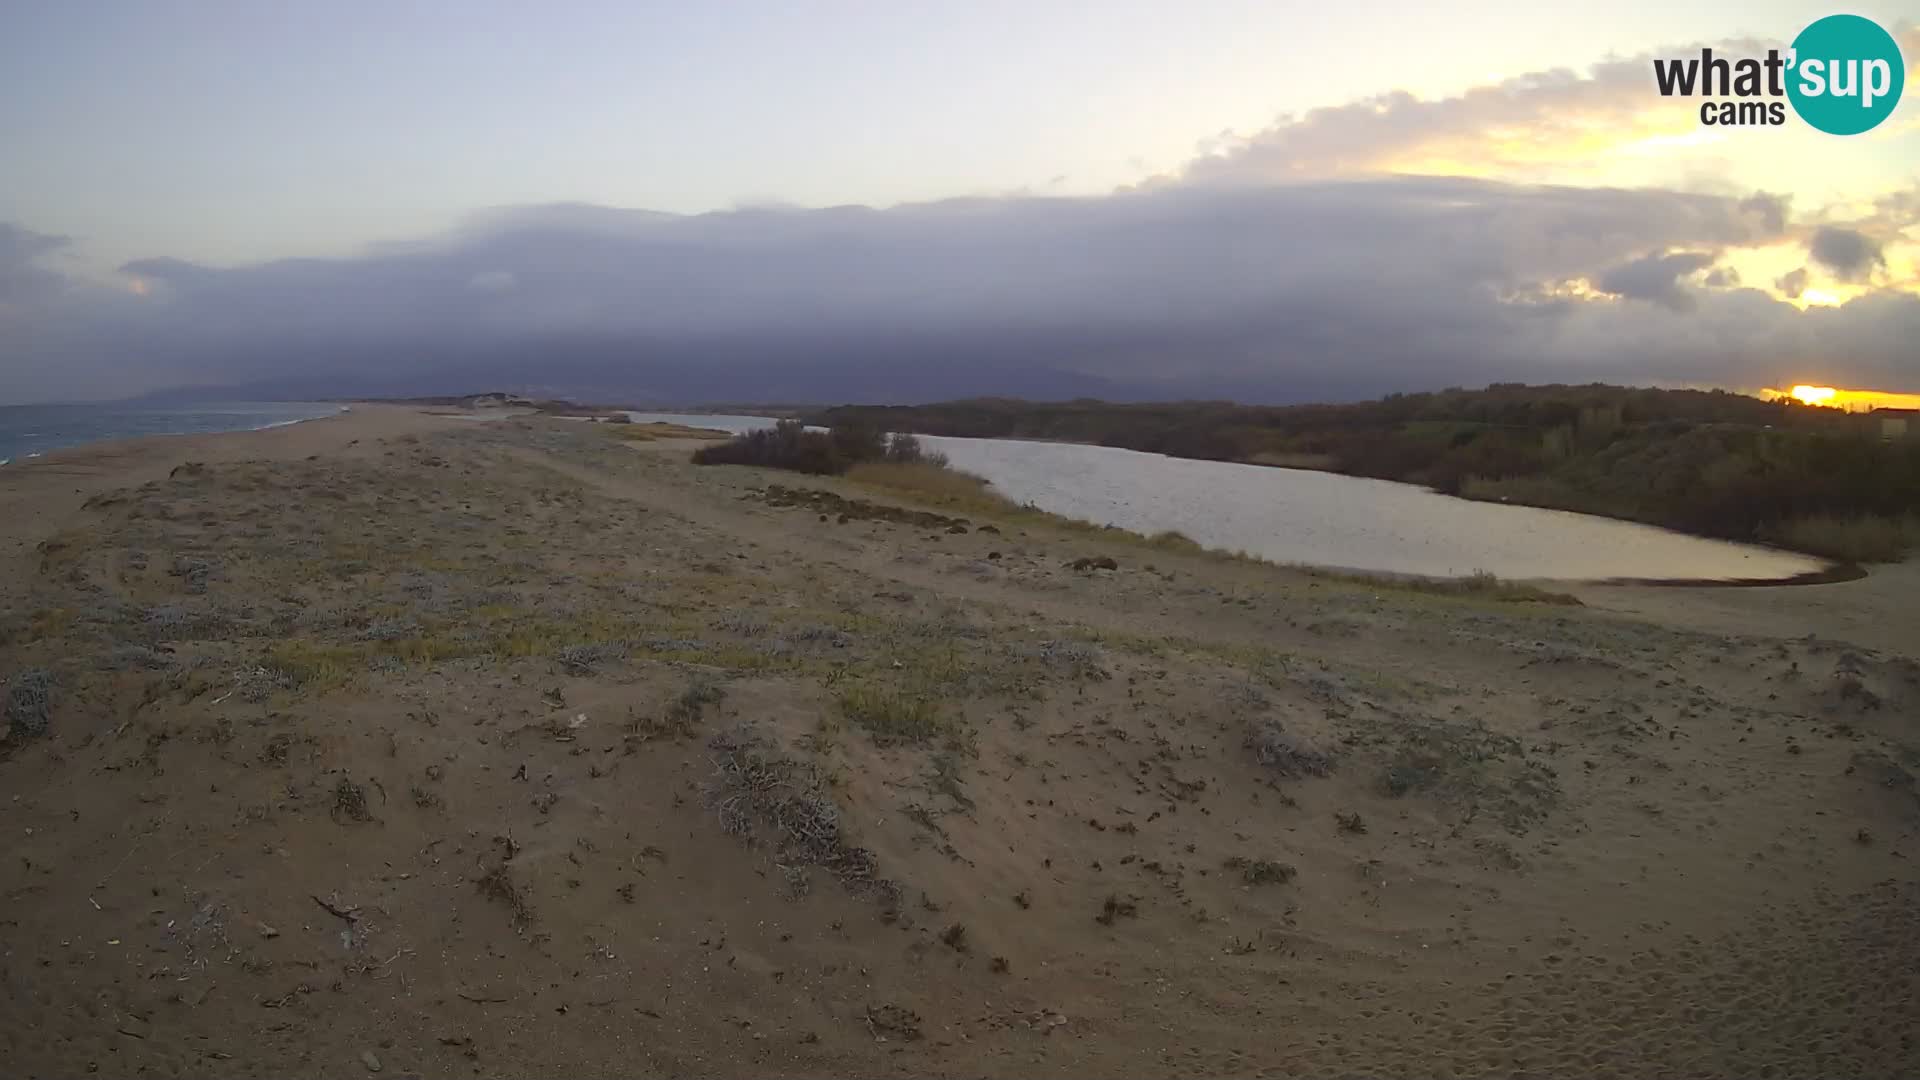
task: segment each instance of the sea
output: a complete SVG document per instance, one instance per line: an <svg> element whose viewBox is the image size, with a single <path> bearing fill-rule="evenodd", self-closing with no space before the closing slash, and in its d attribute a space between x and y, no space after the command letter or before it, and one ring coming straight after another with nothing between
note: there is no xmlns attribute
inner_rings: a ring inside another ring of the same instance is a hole
<svg viewBox="0 0 1920 1080"><path fill-rule="evenodd" d="M52 451L107 440L159 435L204 434L269 428L334 415L346 408L337 404L302 402L223 402L206 404L154 406L119 403L0 406L0 465L23 463Z"/></svg>

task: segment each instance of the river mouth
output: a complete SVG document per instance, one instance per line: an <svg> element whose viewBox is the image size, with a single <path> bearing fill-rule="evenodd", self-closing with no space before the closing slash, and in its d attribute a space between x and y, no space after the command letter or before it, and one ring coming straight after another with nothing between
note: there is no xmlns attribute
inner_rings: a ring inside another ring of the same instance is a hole
<svg viewBox="0 0 1920 1080"><path fill-rule="evenodd" d="M1146 535L1174 531L1204 547L1266 560L1355 573L1451 580L1485 573L1510 580L1597 584L1756 586L1824 583L1854 579L1865 572L1795 552L1694 536L1632 522L1549 509L1462 499L1413 485L1312 470L1192 459L1075 443L920 436L923 446L946 455L953 467L982 476L1004 497L1049 513ZM774 423L765 417L634 413L637 422L658 420L742 432Z"/></svg>

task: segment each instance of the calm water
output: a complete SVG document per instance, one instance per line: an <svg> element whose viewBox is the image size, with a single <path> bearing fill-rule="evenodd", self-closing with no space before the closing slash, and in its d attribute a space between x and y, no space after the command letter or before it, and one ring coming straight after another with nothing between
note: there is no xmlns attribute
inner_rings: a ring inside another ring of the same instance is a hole
<svg viewBox="0 0 1920 1080"><path fill-rule="evenodd" d="M1591 516L1457 499L1410 485L1317 472L1175 458L1121 449L1071 444L922 436L922 444L946 454L955 467L986 477L1002 495L1062 515L1146 533L1175 529L1206 546L1246 552L1276 561L1430 576L1459 576L1483 570L1508 578L1604 579L1614 578L1776 579L1822 569L1818 559ZM661 420L740 432L772 424L765 417L635 414L635 421Z"/></svg>
<svg viewBox="0 0 1920 1080"><path fill-rule="evenodd" d="M773 426L776 421L772 418L741 415L711 414L689 414L629 412L628 417L636 423L647 423L658 422L721 430L736 434Z"/></svg>
<svg viewBox="0 0 1920 1080"><path fill-rule="evenodd" d="M266 428L336 414L342 406L316 403L221 403L195 406L139 407L112 404L86 405L0 406L0 462L22 462L50 451L105 440L154 435L197 434Z"/></svg>

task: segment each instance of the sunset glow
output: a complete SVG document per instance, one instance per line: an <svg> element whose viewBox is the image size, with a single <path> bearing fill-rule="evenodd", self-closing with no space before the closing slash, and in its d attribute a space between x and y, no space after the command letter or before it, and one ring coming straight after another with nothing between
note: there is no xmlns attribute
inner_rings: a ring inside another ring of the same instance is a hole
<svg viewBox="0 0 1920 1080"><path fill-rule="evenodd" d="M1788 398L1810 405L1845 409L1849 411L1868 411L1878 408L1896 408L1907 409L1920 408L1920 394L1858 389L1848 389L1806 384L1797 384L1788 389L1767 388L1759 395L1769 400Z"/></svg>

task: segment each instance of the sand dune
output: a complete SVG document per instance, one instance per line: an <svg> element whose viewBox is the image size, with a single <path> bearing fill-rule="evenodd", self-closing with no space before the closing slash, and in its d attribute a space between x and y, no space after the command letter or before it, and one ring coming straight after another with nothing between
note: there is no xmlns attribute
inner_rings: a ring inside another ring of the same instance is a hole
<svg viewBox="0 0 1920 1080"><path fill-rule="evenodd" d="M478 425L391 407L271 431L112 444L0 471L0 675L8 678L0 821L8 830L0 1052L12 1075L724 1075L1905 1076L1920 1072L1920 729L1920 583L1902 569L1842 585L1766 590L1582 588L1579 609L1380 588L1043 525L872 512L822 514L770 484L887 502L841 481L689 465L674 443L624 444L601 426L525 417Z"/></svg>

